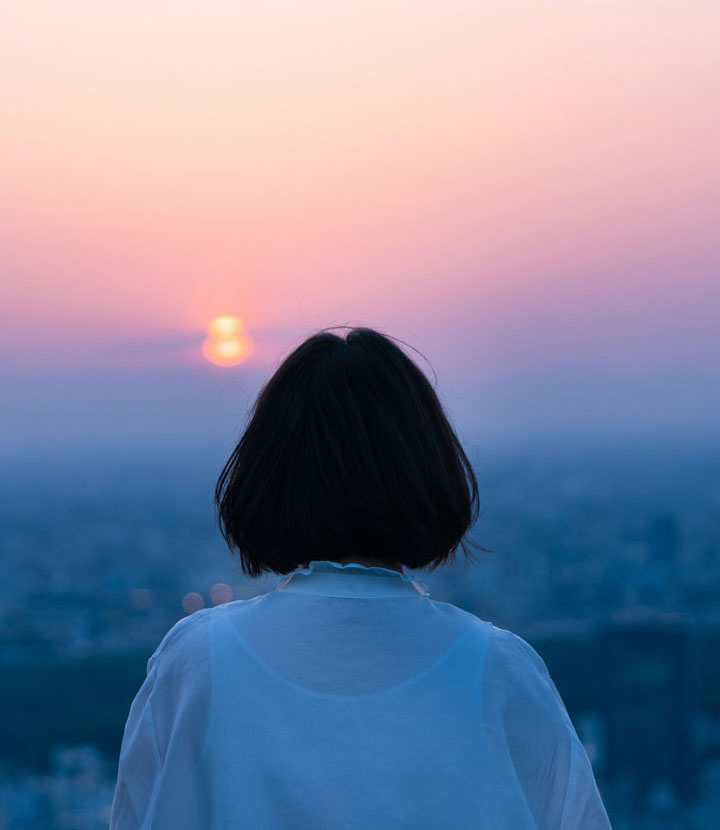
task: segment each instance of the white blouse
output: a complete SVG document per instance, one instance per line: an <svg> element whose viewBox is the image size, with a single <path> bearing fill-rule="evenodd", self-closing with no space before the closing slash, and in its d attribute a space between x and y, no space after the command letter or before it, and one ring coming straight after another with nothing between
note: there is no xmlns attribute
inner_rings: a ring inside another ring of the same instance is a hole
<svg viewBox="0 0 720 830"><path fill-rule="evenodd" d="M279 579L274 590L257 597L200 610L175 623L148 661L146 678L131 705L121 749L109 830L383 830L393 828L420 830L606 830L611 827L588 758L543 660L525 640L447 602L431 600L425 582L386 568L317 560Z"/></svg>

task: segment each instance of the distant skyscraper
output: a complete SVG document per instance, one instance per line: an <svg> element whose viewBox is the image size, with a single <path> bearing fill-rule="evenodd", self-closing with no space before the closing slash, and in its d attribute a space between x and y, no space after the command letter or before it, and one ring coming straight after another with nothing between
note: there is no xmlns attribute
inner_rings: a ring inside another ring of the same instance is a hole
<svg viewBox="0 0 720 830"><path fill-rule="evenodd" d="M598 632L598 653L603 665L603 694L599 695L606 729L604 771L611 788L621 803L617 805L639 813L647 802L650 793L659 786L670 788L681 801L689 802L695 793L697 763L693 741L693 720L697 694L695 644L692 627L682 619L659 616L655 619L626 620L605 625Z"/></svg>

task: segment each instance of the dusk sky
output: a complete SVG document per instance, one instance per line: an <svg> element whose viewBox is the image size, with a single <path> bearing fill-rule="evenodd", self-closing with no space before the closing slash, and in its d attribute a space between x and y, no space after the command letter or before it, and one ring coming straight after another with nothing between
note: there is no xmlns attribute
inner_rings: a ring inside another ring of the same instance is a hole
<svg viewBox="0 0 720 830"><path fill-rule="evenodd" d="M3 426L0 451L36 445L155 441L234 435L257 385L290 349L318 327L369 324L422 350L438 374L438 389L462 430L474 436L608 432L617 435L712 436L720 405L718 316L720 247L720 4L693 0L553 2L376 2L208 2L113 0L57 3L23 0L0 11L0 72L3 78L0 226L0 332ZM209 364L200 350L209 320L222 314L240 317L255 346L247 361L230 369Z"/></svg>

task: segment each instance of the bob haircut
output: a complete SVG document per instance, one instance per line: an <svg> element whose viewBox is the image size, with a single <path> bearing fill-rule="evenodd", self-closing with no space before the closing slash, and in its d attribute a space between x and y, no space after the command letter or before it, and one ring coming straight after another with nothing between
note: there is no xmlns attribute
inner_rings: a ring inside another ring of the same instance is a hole
<svg viewBox="0 0 720 830"><path fill-rule="evenodd" d="M478 487L472 467L430 382L416 364L387 336L369 327L355 327L343 338L323 328L288 354L261 390L249 413L245 430L221 472L213 493L220 530L231 551L238 549L244 573L256 577L268 572L284 574L314 560L360 556L402 564L409 569L434 568L452 559L460 543L467 556L465 535L478 516Z"/></svg>

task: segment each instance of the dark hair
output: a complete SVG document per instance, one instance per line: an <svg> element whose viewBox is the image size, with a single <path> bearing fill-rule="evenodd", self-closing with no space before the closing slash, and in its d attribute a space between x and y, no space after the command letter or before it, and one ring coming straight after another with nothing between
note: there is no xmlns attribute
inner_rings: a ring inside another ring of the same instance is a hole
<svg viewBox="0 0 720 830"><path fill-rule="evenodd" d="M238 549L244 573L255 577L269 571L284 574L313 560L356 556L403 563L408 569L435 568L453 558L460 543L467 554L465 535L478 516L478 485L470 463L428 378L391 338L369 327L355 327L343 338L324 329L305 340L287 356L261 390L250 411L244 433L221 472L214 491L221 533L231 550Z"/></svg>

